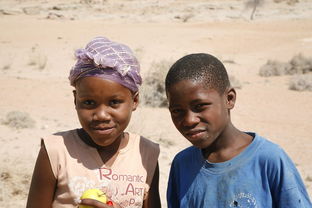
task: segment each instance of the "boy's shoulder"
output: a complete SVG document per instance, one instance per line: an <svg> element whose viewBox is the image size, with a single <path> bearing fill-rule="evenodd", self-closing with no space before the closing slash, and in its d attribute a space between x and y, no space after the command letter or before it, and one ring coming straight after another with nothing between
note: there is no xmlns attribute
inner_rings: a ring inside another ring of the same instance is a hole
<svg viewBox="0 0 312 208"><path fill-rule="evenodd" d="M284 156L285 153L281 146L269 140L264 137L255 134L254 140L259 143L256 153L257 153L263 158L272 159L276 159L276 157L279 157Z"/></svg>
<svg viewBox="0 0 312 208"><path fill-rule="evenodd" d="M238 156L247 160L257 160L260 162L279 163L277 162L281 160L285 160L289 161L290 159L282 148L277 144L255 133L250 133L254 138L252 143ZM202 161L203 157L200 149L194 146L190 146L182 150L175 155L174 160L175 163L186 163L190 162L192 163L195 161Z"/></svg>
<svg viewBox="0 0 312 208"><path fill-rule="evenodd" d="M176 163L184 163L182 164L193 163L195 161L202 160L203 158L201 154L201 150L198 148L194 146L190 146L182 150L176 154L173 160Z"/></svg>
<svg viewBox="0 0 312 208"><path fill-rule="evenodd" d="M259 164L262 167L266 167L270 169L271 170L278 170L282 168L282 167L286 168L285 167L293 169L294 165L293 161L291 159L283 149L281 146L255 133L254 134L254 139L252 143L247 147L247 150L243 150L249 153L244 155L244 161L246 162L250 162L255 164ZM249 152L248 150L250 147Z"/></svg>
<svg viewBox="0 0 312 208"><path fill-rule="evenodd" d="M175 158L178 159L184 159L185 157L190 158L188 157L195 155L193 154L197 154L201 152L202 151L198 148L194 146L189 146L191 147L188 147L182 150L176 154Z"/></svg>

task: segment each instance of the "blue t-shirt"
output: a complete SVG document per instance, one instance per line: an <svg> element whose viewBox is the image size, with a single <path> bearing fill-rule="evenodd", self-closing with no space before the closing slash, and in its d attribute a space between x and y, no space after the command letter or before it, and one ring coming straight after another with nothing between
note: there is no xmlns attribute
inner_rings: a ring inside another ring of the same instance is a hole
<svg viewBox="0 0 312 208"><path fill-rule="evenodd" d="M255 138L245 150L235 157L228 161L220 163L210 163L202 157L201 150L193 146L186 149L177 154L174 159L171 168L168 185L167 196L168 208L226 208L231 207L254 208L312 208L307 192L300 176L294 164L284 151L277 145L253 133L249 133Z"/></svg>

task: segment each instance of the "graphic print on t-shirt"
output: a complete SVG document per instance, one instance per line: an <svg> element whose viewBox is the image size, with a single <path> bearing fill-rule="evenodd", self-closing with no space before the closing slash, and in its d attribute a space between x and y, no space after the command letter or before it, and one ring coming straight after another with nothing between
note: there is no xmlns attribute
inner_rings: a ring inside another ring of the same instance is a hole
<svg viewBox="0 0 312 208"><path fill-rule="evenodd" d="M112 200L118 203L123 207L128 208L135 208L142 207L143 203L144 193L145 195L146 182L145 184L146 179L145 176L126 173L127 174L117 172L110 168L103 167L92 171L96 176L97 180L93 180L89 178L80 176L75 176L69 180L69 187L75 195L75 202L78 203L80 197L85 190L92 188L97 188L101 190Z"/></svg>

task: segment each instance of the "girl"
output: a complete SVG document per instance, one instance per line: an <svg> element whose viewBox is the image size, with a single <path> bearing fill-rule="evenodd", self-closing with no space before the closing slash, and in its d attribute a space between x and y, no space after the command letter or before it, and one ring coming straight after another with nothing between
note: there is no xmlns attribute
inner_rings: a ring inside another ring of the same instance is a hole
<svg viewBox="0 0 312 208"><path fill-rule="evenodd" d="M47 207L68 208L76 207L80 204L101 208L110 207L106 204L93 200L84 200L80 201L80 197L85 190L92 188L101 189L113 202L113 207L135 208L144 207L160 207L160 201L158 188L159 174L158 163L159 149L158 145L138 135L124 131L129 123L132 113L137 107L139 99L138 88L142 81L139 72L139 65L131 50L125 45L111 41L103 37L97 37L87 44L86 48L76 51L77 62L71 71L69 78L71 85L75 87L73 91L75 106L82 128L59 133L42 139L40 151L35 166L27 203L27 208L43 208Z"/></svg>

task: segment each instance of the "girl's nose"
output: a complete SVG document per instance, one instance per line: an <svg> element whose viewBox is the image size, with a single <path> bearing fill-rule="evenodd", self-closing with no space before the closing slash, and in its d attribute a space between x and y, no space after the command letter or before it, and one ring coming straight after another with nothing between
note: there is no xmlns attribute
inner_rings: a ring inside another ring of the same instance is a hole
<svg viewBox="0 0 312 208"><path fill-rule="evenodd" d="M107 121L111 119L111 117L107 108L108 107L103 106L99 106L94 112L93 117L94 120L103 121Z"/></svg>
<svg viewBox="0 0 312 208"><path fill-rule="evenodd" d="M200 122L200 120L198 116L196 115L198 114L191 111L190 111L186 113L183 120L183 126L188 127L192 127Z"/></svg>

